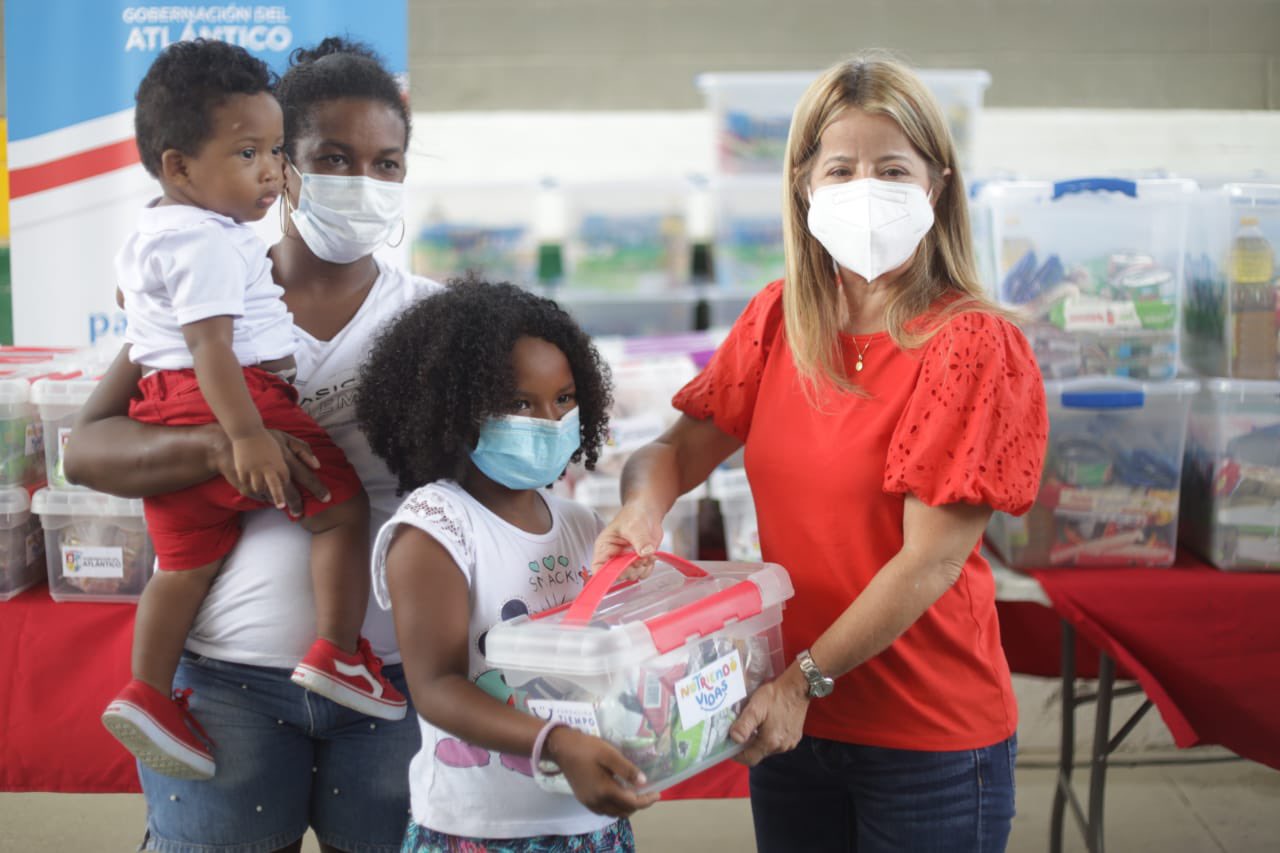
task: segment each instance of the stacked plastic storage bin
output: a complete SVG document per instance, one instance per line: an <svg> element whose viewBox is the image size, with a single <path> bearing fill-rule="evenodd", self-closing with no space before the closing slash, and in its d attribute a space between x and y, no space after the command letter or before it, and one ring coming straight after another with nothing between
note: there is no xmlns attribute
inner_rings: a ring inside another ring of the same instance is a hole
<svg viewBox="0 0 1280 853"><path fill-rule="evenodd" d="M79 411L97 386L97 380L78 372L73 375L40 379L32 385L32 398L39 411L43 427L48 487L37 491L32 498L32 511L39 516L44 532L44 550L51 598L60 602L137 601L153 569L154 555L145 528L141 501L119 498L77 487L66 480L61 454Z"/></svg>
<svg viewBox="0 0 1280 853"><path fill-rule="evenodd" d="M1187 260L1188 293L1185 314L1185 362L1195 371L1208 378L1192 409L1184 470L1182 524L1184 541L1217 568L1229 570L1280 570L1280 270L1276 263L1276 249L1280 244L1280 184L1229 183L1201 195L1195 208Z"/></svg>
<svg viewBox="0 0 1280 853"><path fill-rule="evenodd" d="M779 565L754 563L693 563L659 553L662 561L648 578L607 591L629 559L614 560L593 576L573 603L531 617L524 616L493 626L486 639L486 659L502 670L514 706L546 719L555 719L610 741L648 777L642 792L661 790L739 752L727 732L751 693L785 668L780 628L785 601L794 594L788 574ZM535 774L543 787L570 794L563 775Z"/></svg>
<svg viewBox="0 0 1280 853"><path fill-rule="evenodd" d="M696 80L711 112L715 144L712 186L716 216L715 236L716 290L707 295L711 325L730 325L752 295L769 282L785 275L782 234L783 164L790 123L795 106L818 72L772 72L706 73ZM921 70L917 73L938 100L950 123L962 166L971 162L974 134L990 77L984 70Z"/></svg>
<svg viewBox="0 0 1280 853"><path fill-rule="evenodd" d="M0 487L0 601L5 601L40 582L45 576L44 545L38 518L30 512L31 503L27 488L8 485Z"/></svg>
<svg viewBox="0 0 1280 853"><path fill-rule="evenodd" d="M35 485L44 479L45 462L42 425L31 401L31 383L21 370L0 370L0 452L4 453L0 465L0 486L9 487Z"/></svg>
<svg viewBox="0 0 1280 853"><path fill-rule="evenodd" d="M988 541L1011 567L1026 568L1073 566L1169 566L1176 552L1180 481L1189 408L1198 384L1190 379L1148 383L1112 377L1046 382L1050 432L1042 485L1034 507L1023 518L995 512L987 532Z"/></svg>
<svg viewBox="0 0 1280 853"><path fill-rule="evenodd" d="M1206 380L1193 405L1188 435L1182 497L1182 530L1184 542L1222 570L1280 570L1280 381Z"/></svg>
<svg viewBox="0 0 1280 853"><path fill-rule="evenodd" d="M537 243L535 208L539 190L537 185L529 182L489 183L434 183L420 191L426 206L419 220L422 224L413 239L412 258L414 272L441 282L472 272L488 280L505 281L529 287L536 281Z"/></svg>
<svg viewBox="0 0 1280 853"><path fill-rule="evenodd" d="M690 187L686 180L652 180L646 181L586 182L566 183L561 187L564 207L563 280L549 292L592 335L656 335L692 331L697 297L690 285L690 248L687 219Z"/></svg>
<svg viewBox="0 0 1280 853"><path fill-rule="evenodd" d="M1056 183L1037 181L997 181L983 185L978 204L986 208L988 245L981 248L993 262L995 281L989 283L1000 302L1020 309L1027 318L1025 328L1046 379L1107 374L1151 381L1173 378L1178 370L1180 317L1188 215L1196 186L1188 180L1091 178Z"/></svg>
<svg viewBox="0 0 1280 853"><path fill-rule="evenodd" d="M1201 192L1194 207L1187 252L1187 291L1184 315L1185 364L1201 375L1222 378L1280 380L1280 269L1276 263L1276 252L1280 245L1280 184L1230 183L1214 190Z"/></svg>

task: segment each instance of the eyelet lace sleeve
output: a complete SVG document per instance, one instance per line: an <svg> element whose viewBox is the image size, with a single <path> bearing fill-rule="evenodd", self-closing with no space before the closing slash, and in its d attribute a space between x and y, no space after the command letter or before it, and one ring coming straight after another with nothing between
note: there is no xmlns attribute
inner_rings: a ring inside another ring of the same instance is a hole
<svg viewBox="0 0 1280 853"><path fill-rule="evenodd" d="M972 311L953 318L925 346L918 382L892 437L882 486L890 494L911 494L931 506L960 502L985 506L1019 515L1030 509L1039 488L1048 431L1044 389L1034 356L1020 330L1001 317Z"/></svg>
<svg viewBox="0 0 1280 853"><path fill-rule="evenodd" d="M720 430L745 442L749 431L762 375L770 351L781 334L782 314L782 281L775 281L766 287L750 301L706 367L673 397L673 406L685 414L697 420L711 419Z"/></svg>
<svg viewBox="0 0 1280 853"><path fill-rule="evenodd" d="M387 552L396 530L402 524L413 526L433 537L446 549L470 584L475 560L474 541L471 532L471 521L465 510L446 490L435 484L429 484L416 490L405 499L394 515L379 531L374 545L372 567L372 586L377 601L382 610L390 609L390 599L386 584L386 560Z"/></svg>

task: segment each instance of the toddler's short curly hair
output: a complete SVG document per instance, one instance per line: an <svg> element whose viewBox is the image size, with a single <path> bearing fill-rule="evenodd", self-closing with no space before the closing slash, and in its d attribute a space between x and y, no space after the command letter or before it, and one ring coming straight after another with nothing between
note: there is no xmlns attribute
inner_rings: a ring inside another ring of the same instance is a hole
<svg viewBox="0 0 1280 853"><path fill-rule="evenodd" d="M475 447L480 426L489 418L509 413L515 390L512 355L516 341L524 336L540 338L556 346L565 355L573 375L581 425L581 446L572 459L592 468L607 437L608 413L612 401L609 371L585 332L554 302L507 283L490 283L470 277L450 282L445 289L413 305L378 336L361 371L356 409L359 422L372 448L397 476L401 494L440 479L459 477L470 450Z"/></svg>
<svg viewBox="0 0 1280 853"><path fill-rule="evenodd" d="M142 164L153 177L160 177L162 152L172 148L194 157L212 133L212 111L234 94L272 93L277 77L265 63L242 48L219 40L195 39L171 44L160 52L136 90L135 129L136 142Z"/></svg>

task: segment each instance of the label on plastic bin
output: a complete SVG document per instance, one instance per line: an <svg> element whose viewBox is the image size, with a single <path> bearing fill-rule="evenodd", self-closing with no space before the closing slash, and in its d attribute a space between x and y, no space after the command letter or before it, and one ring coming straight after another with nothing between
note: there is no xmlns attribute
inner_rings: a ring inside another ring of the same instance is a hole
<svg viewBox="0 0 1280 853"><path fill-rule="evenodd" d="M41 423L37 422L27 423L25 431L24 455L29 456L34 456L43 453L43 428Z"/></svg>
<svg viewBox="0 0 1280 853"><path fill-rule="evenodd" d="M1138 329L1144 326L1133 302L1106 301L1095 299L1075 299L1069 298L1058 304L1053 310L1051 320L1065 331L1105 331L1115 329Z"/></svg>
<svg viewBox="0 0 1280 853"><path fill-rule="evenodd" d="M50 473L48 477L51 483L64 484L66 483L64 472L63 463L65 448L72 433L72 429L68 427L60 427L58 430L58 437L57 452L55 466L55 471Z"/></svg>
<svg viewBox="0 0 1280 853"><path fill-rule="evenodd" d="M118 547L67 546L61 546L63 573L63 577L98 578L124 579L124 562L123 549Z"/></svg>
<svg viewBox="0 0 1280 853"><path fill-rule="evenodd" d="M528 709L532 715L547 721L555 720L583 732L597 737L601 734L594 707L591 703L571 701L531 699L527 703Z"/></svg>
<svg viewBox="0 0 1280 853"><path fill-rule="evenodd" d="M736 649L697 672L676 682L675 690L682 726L687 729L708 718L720 710L745 698L747 693L741 660Z"/></svg>

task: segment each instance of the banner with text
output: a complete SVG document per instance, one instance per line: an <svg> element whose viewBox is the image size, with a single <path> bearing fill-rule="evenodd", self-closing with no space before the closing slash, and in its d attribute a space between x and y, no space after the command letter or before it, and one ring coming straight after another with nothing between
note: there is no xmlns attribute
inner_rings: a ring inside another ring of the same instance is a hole
<svg viewBox="0 0 1280 853"><path fill-rule="evenodd" d="M17 344L63 345L108 344L123 333L124 319L114 302L112 258L135 224L138 209L158 193L158 186L140 165L133 137L133 101L136 87L159 51L172 42L196 38L220 39L243 47L283 74L293 49L312 46L328 35L343 35L369 44L407 84L407 0L284 0L275 4L174 2L149 4L116 0L9 0L5 4L4 32L8 115L12 284L14 337ZM274 212L263 221L278 234Z"/></svg>

